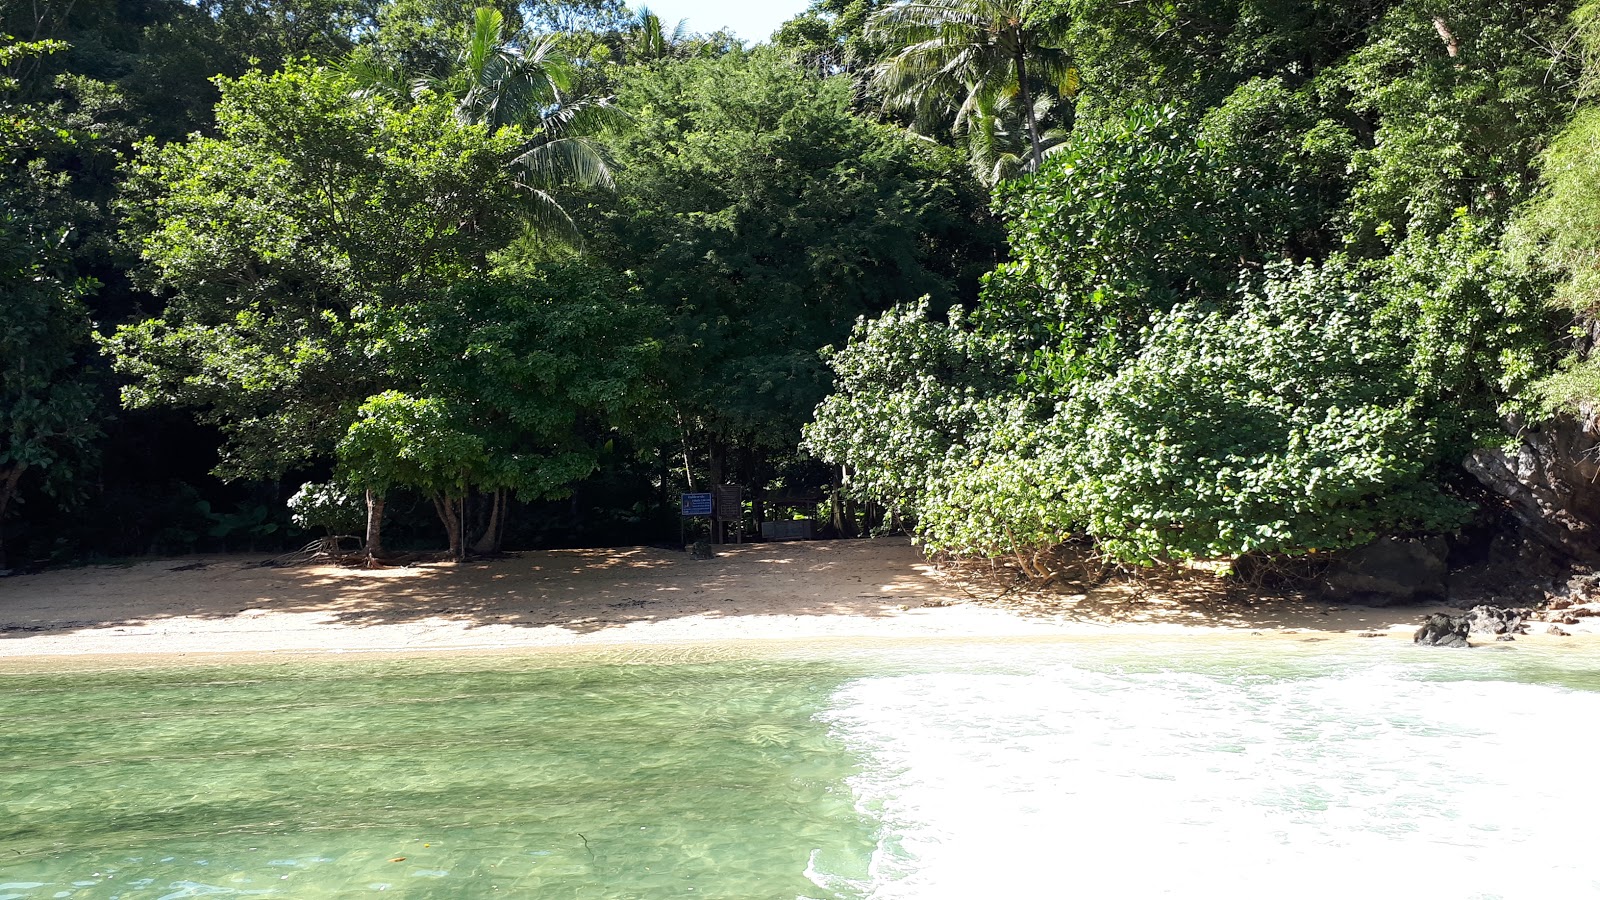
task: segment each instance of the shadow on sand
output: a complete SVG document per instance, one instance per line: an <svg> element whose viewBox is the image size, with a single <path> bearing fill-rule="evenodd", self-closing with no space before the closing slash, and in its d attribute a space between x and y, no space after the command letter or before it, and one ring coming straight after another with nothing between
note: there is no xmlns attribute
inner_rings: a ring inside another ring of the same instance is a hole
<svg viewBox="0 0 1600 900"><path fill-rule="evenodd" d="M710 561L656 548L531 552L508 558L371 570L329 567L264 568L257 557L196 557L50 572L0 580L0 640L41 634L148 626L179 617L220 620L288 613L313 614L319 623L359 627L447 621L466 626L558 627L576 634L689 617L806 616L888 617L927 607L972 604L1061 621L1110 625L1133 624L1205 626L1263 630L1350 631L1409 623L1425 610L1342 609L1291 597L1253 597L1226 589L1211 576L1111 582L1082 594L1006 591L1002 583L938 576L906 540L880 539L726 546Z"/></svg>

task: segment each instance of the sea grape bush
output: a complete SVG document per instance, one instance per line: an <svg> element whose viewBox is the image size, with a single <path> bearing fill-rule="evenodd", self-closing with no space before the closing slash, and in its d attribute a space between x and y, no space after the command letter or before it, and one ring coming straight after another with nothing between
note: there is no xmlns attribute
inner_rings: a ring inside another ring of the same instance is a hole
<svg viewBox="0 0 1600 900"><path fill-rule="evenodd" d="M322 531L326 536L353 535L363 526L366 515L365 501L359 492L337 481L323 483L305 482L287 502L292 522L300 529Z"/></svg>
<svg viewBox="0 0 1600 900"><path fill-rule="evenodd" d="M1215 208L1237 209L1231 191L1198 188L1184 177L1232 178L1209 146L1192 142L1182 153L1137 156L1140 165L1181 156L1187 160L1165 199L1107 205L1097 187L1132 175L1131 155L1062 153L1035 179L1012 185L1000 194L1013 230L1014 261L990 279L980 315L936 323L917 306L859 325L850 346L829 356L840 385L807 433L813 451L847 466L858 496L901 505L930 549L970 555L1021 554L1086 534L1110 557L1137 564L1258 554L1291 555L1363 545L1381 534L1449 530L1463 524L1471 507L1449 489L1456 463L1474 446L1495 438L1498 418L1551 362L1543 299L1550 283L1500 250L1493 225L1464 211L1440 234L1412 233L1381 259L1335 253L1322 261L1251 263L1250 251L1274 226L1216 236L1201 222L1225 223ZM1085 133L1085 142L1149 141L1149 123L1175 120L1144 117L1127 129ZM1159 178L1119 192L1152 191ZM1187 139L1167 130L1168 150Z"/></svg>

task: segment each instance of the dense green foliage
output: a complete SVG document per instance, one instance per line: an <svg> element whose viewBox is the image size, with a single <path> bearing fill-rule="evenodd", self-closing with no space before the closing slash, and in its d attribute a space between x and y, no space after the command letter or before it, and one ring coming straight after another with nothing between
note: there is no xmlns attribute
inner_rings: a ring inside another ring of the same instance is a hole
<svg viewBox="0 0 1600 900"><path fill-rule="evenodd" d="M1233 73L1206 67L1198 49L1179 51L1162 37L1167 13L1144 6L1071 3L1084 88L1077 127L1037 175L1001 186L996 205L1010 232L1012 260L991 274L977 313L945 327L908 310L857 331L855 346L832 356L842 390L819 409L808 445L851 469L854 490L910 513L929 547L958 553L1031 555L1082 534L1112 558L1138 563L1352 548L1383 534L1447 531L1462 523L1469 506L1453 486L1465 453L1496 435L1499 419L1550 364L1549 280L1499 249L1500 231L1532 183L1533 165L1567 101L1539 47L1560 35L1563 9L1466 5L1436 23L1421 5L1402 2L1374 11L1339 49L1255 37L1232 48L1249 55ZM1256 4L1240 3L1212 22L1239 35L1267 24ZM1177 87L1181 105L1132 106L1148 80ZM1322 15L1272 23L1320 32Z"/></svg>
<svg viewBox="0 0 1600 900"><path fill-rule="evenodd" d="M1524 259L1544 261L1558 270L1562 278L1555 297L1557 307L1573 317L1573 348L1561 368L1539 384L1535 390L1545 413L1592 415L1593 404L1600 398L1600 361L1593 357L1596 315L1600 312L1600 256L1600 131L1600 108L1594 104L1600 96L1600 4L1585 3L1573 15L1575 38L1572 44L1580 68L1578 94L1582 104L1546 150L1542 168L1542 191L1524 210L1513 234L1513 244Z"/></svg>
<svg viewBox="0 0 1600 900"><path fill-rule="evenodd" d="M470 261L492 252L517 233L517 186L507 163L520 146L515 134L457 123L447 103L395 108L374 95L356 99L356 84L331 70L295 67L273 76L254 74L224 83L217 137L143 148L128 188L129 217L151 286L171 292L165 314L121 329L111 342L120 370L134 379L124 394L130 406L173 402L198 407L228 435L222 465L233 475L273 476L330 453L365 397L383 388L383 372L373 362L388 341L386 311L426 299L470 271Z"/></svg>
<svg viewBox="0 0 1600 900"><path fill-rule="evenodd" d="M617 100L633 117L626 127L607 135L622 175L615 197L597 202L588 230L593 254L638 277L644 300L658 308L669 326L665 335L673 414L691 453L706 452L712 481L719 481L729 458L745 458L749 469L771 455L792 454L802 426L832 385L816 349L844 338L856 317L883 311L902 298L929 294L948 306L994 261L996 236L982 214L983 199L961 175L955 155L851 114L851 85L843 77L818 80L771 51L759 50L636 70L623 78Z"/></svg>
<svg viewBox="0 0 1600 900"><path fill-rule="evenodd" d="M1479 0L818 0L760 47L687 30L612 0L463 3L452 0L81 0L1 13L0 186L0 520L16 560L234 546L364 530L369 549L437 543L441 525L456 556L524 543L676 538L675 493L730 481L750 486L755 518L765 498L830 505L836 534L906 522L931 550L1047 561L1051 547L1082 540L1125 563L1300 554L1357 546L1379 535L1450 531L1472 514L1459 460L1502 435L1502 420L1584 405L1600 394L1589 352L1594 332L1600 7L1563 0L1510 4Z"/></svg>
<svg viewBox="0 0 1600 900"><path fill-rule="evenodd" d="M0 388L0 563L4 560L3 534L6 518L26 476L40 481L47 495L59 499L74 493L74 480L93 455L94 441L99 435L100 397L82 363L89 344L88 317L81 298L93 288L92 282L74 272L73 259L81 239L77 228L95 217L94 207L78 198L66 160L73 151L94 155L99 134L84 115L72 115L64 107L70 96L43 103L19 103L10 98L20 86L14 79L0 79L0 240ZM36 42L0 47L0 65L18 65L63 48L59 44Z"/></svg>

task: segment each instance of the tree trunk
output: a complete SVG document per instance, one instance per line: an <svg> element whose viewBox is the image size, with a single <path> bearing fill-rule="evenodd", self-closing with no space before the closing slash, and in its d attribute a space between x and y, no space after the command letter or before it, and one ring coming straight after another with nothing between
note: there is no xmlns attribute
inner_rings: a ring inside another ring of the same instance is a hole
<svg viewBox="0 0 1600 900"><path fill-rule="evenodd" d="M506 512L506 489L495 490L486 530L473 547L473 552L480 554L495 554L501 552L503 524Z"/></svg>
<svg viewBox="0 0 1600 900"><path fill-rule="evenodd" d="M1460 54L1460 43L1443 18L1436 16L1432 20L1436 30L1446 45L1448 55L1452 58L1458 58Z"/></svg>
<svg viewBox="0 0 1600 900"><path fill-rule="evenodd" d="M1016 44L1015 65L1019 89L1019 98L1023 106L1029 136L1031 152L1031 171L1037 172L1042 166L1042 143L1034 108L1031 91L1027 82L1027 70L1025 57L1024 44L1020 37Z"/></svg>
<svg viewBox="0 0 1600 900"><path fill-rule="evenodd" d="M719 486L723 484L726 476L726 447L720 438L712 438L708 444L708 462L710 485L710 489L714 491Z"/></svg>
<svg viewBox="0 0 1600 900"><path fill-rule="evenodd" d="M366 555L369 560L375 560L384 555L381 533L382 520L386 502L384 496L368 488L366 495L366 499L368 511L366 535Z"/></svg>
<svg viewBox="0 0 1600 900"><path fill-rule="evenodd" d="M6 562L4 539L4 527L6 515L11 501L17 490L22 474L28 468L26 464L17 463L2 471L4 479L0 479L0 567L4 566Z"/></svg>
<svg viewBox="0 0 1600 900"><path fill-rule="evenodd" d="M677 413L677 418L682 444L682 451L687 487L687 491L693 494L696 490L691 455L688 432L681 413Z"/></svg>
<svg viewBox="0 0 1600 900"><path fill-rule="evenodd" d="M463 526L461 511L464 505L463 501L443 495L436 495L433 499L436 511L446 529L449 545L449 554L455 561L463 561L465 557Z"/></svg>

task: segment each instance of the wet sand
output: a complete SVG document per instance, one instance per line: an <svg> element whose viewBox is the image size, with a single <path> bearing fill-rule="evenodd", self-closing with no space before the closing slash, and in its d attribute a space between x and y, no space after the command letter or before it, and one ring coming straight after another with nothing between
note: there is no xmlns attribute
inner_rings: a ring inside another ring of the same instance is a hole
<svg viewBox="0 0 1600 900"><path fill-rule="evenodd" d="M1282 599L1239 599L1206 587L1204 579L1162 584L1113 582L1082 593L1031 594L984 586L936 569L904 538L724 546L708 561L656 548L530 552L503 559L370 570L329 566L263 568L261 556L200 556L73 569L0 579L0 660L215 655L255 658L275 654L513 650L765 641L1014 638L1111 635L1257 634L1405 640L1433 608L1373 609ZM1547 635L1542 622L1518 640L1544 642L1594 639L1585 619L1568 638Z"/></svg>

